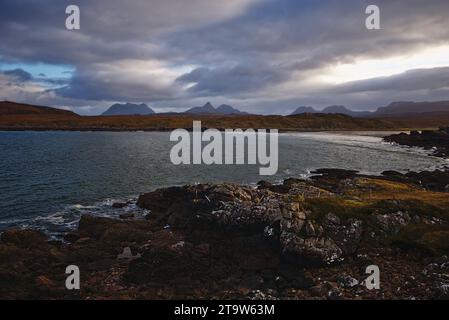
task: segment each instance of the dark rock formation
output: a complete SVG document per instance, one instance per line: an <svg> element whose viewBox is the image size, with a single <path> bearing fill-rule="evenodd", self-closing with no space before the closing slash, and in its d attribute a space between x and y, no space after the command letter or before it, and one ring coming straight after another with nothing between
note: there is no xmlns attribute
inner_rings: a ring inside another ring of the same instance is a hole
<svg viewBox="0 0 449 320"><path fill-rule="evenodd" d="M383 139L388 142L392 142L412 147L419 147L423 148L427 150L432 150L432 155L440 157L449 157L449 127L442 127L436 131L430 131L428 130L420 132L416 131L412 131L410 134L404 133L397 134L388 136Z"/></svg>
<svg viewBox="0 0 449 320"><path fill-rule="evenodd" d="M188 298L249 299L307 299L311 298L330 299L360 298L377 299L406 298L447 298L449 281L444 276L447 272L449 248L448 202L446 192L432 192L402 176L376 177L360 175L353 171L333 170L318 170L319 174L312 180L287 179L280 185L262 182L256 187L227 184L208 184L160 189L140 196L137 204L151 211L145 219L111 219L86 215L81 218L78 228L65 236L67 242L49 241L41 232L28 230L8 230L0 236L0 298L114 299L184 299ZM73 263L80 268L82 276L81 291L65 290L65 267ZM363 283L366 266L379 265L382 276L381 290L368 290Z"/></svg>

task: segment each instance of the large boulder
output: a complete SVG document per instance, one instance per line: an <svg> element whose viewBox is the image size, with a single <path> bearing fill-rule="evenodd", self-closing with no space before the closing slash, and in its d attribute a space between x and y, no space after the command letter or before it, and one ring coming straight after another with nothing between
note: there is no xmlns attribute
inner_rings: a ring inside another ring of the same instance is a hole
<svg viewBox="0 0 449 320"><path fill-rule="evenodd" d="M244 232L248 235L255 234L263 235L277 245L279 249L279 255L289 261L294 261L299 265L326 265L339 261L343 255L355 253L362 234L362 221L351 219L341 222L338 217L329 215L325 221L318 224L302 206L302 200L306 197L332 197L333 193L296 179L288 179L279 187L269 184L260 184L259 188L244 187L233 184L205 185L190 186L162 189L141 196L138 202L140 206L152 210L147 218L165 222L175 228L190 229L197 234L202 227L209 229L216 226L231 233L236 232Z"/></svg>

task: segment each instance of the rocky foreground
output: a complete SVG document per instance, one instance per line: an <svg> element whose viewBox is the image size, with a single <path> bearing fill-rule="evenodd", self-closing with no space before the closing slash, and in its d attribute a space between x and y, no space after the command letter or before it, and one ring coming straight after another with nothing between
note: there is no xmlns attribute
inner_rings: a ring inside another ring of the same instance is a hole
<svg viewBox="0 0 449 320"><path fill-rule="evenodd" d="M449 127L442 127L438 130L434 131L430 130L416 131L411 131L410 134L404 133L396 134L385 137L384 140L388 142L392 142L411 147L419 147L423 148L427 150L432 150L431 155L441 157L449 158Z"/></svg>
<svg viewBox="0 0 449 320"><path fill-rule="evenodd" d="M129 215L120 220L83 216L77 230L66 235L65 242L49 241L45 235L33 230L11 230L1 234L0 251L0 298L5 299L191 299L443 299L449 298L449 172L428 172L406 175L387 171L383 177L364 176L351 171L333 170L319 170L312 180L287 179L281 186L261 181L257 188L230 184L212 184L166 188L142 195L137 204L152 211L144 220L138 220ZM65 268L73 263L81 269L81 291L70 291L65 288ZM368 265L378 265L381 281L379 290L368 290L363 282L366 277L365 270Z"/></svg>

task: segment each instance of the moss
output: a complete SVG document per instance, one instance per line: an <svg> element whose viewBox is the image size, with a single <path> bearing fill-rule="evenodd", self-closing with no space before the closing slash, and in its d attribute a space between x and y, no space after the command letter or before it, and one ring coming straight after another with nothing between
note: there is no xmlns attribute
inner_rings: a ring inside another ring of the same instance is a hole
<svg viewBox="0 0 449 320"><path fill-rule="evenodd" d="M311 212L310 217L314 220L318 222L323 222L325 218L328 213L332 213L334 214L343 220L354 218L365 220L367 216L366 215L366 210L364 210L369 203L350 199L338 198L333 197L331 198L310 198L305 200L303 205L305 209Z"/></svg>
<svg viewBox="0 0 449 320"><path fill-rule="evenodd" d="M386 180L385 179L365 178L357 178L355 182L358 189L362 188L370 190L374 192L379 191L398 192L402 192L411 191L417 189L411 185L404 183Z"/></svg>
<svg viewBox="0 0 449 320"><path fill-rule="evenodd" d="M418 250L426 254L435 255L440 255L449 254L449 226L440 226L419 224L421 225L410 225L406 227L396 236L391 239L392 244L396 245L402 248L410 250Z"/></svg>
<svg viewBox="0 0 449 320"><path fill-rule="evenodd" d="M421 245L427 248L437 255L449 254L449 229L444 231L437 231L424 234L421 239Z"/></svg>
<svg viewBox="0 0 449 320"><path fill-rule="evenodd" d="M444 219L448 218L448 210L439 207L420 200L398 200L384 199L377 202L371 206L371 210L376 212L380 214L386 214L399 211L406 212L411 215L417 215L423 217Z"/></svg>

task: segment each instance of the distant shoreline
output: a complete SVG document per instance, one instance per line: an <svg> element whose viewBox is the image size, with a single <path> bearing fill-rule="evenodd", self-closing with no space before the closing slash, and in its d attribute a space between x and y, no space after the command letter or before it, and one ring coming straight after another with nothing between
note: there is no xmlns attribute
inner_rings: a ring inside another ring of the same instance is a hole
<svg viewBox="0 0 449 320"><path fill-rule="evenodd" d="M0 132L169 132L176 129L185 129L192 132L192 128L170 128L154 129L150 128L134 129L126 129L104 128L55 128L47 127L49 128L35 127L0 127ZM371 132L383 132L390 133L407 132L412 130L409 128L405 128L403 129L393 129L389 130L381 129L377 130L371 129L364 130L358 129L351 130L345 129L338 130L334 129L330 130L324 129L302 129L298 130L290 129L279 129L279 133L315 133L313 132L344 133L353 134L358 132L362 133ZM224 132L225 128L213 128L218 130ZM203 128L205 130L209 128ZM269 129L268 127L263 129Z"/></svg>
<svg viewBox="0 0 449 320"><path fill-rule="evenodd" d="M342 114L308 113L288 116L276 115L252 115L248 114L232 115L190 114L175 115L169 114L161 114L145 116L128 115L118 116L80 116L68 111L13 103L4 103L2 107L0 103L0 130L5 131L101 131L122 132L145 131L151 132L156 131L169 131L181 128L191 130L193 121L201 121L204 129L214 128L219 130L232 129L276 129L281 132L356 131L403 131L437 129L441 126L449 126L449 113L437 114L432 113L415 115L411 114L398 117L390 116L370 118L357 118Z"/></svg>

